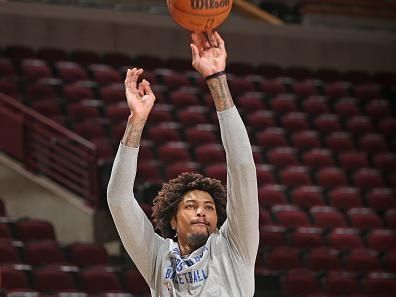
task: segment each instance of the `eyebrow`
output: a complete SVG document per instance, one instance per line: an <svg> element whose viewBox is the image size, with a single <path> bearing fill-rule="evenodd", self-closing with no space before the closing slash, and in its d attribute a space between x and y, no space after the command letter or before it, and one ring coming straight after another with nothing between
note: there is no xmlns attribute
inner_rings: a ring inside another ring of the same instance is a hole
<svg viewBox="0 0 396 297"><path fill-rule="evenodd" d="M183 202L185 204L190 202L195 203L197 203L197 200L191 198L186 200ZM207 204L211 204L215 205L215 203L213 201L207 200L202 203Z"/></svg>

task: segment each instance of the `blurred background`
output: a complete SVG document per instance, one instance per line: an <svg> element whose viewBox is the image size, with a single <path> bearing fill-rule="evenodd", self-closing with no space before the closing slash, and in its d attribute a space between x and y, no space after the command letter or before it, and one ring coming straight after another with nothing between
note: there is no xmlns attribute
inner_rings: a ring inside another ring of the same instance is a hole
<svg viewBox="0 0 396 297"><path fill-rule="evenodd" d="M9 297L119 297L150 296L146 284L121 245L106 203L106 190L114 156L124 131L129 111L124 98L123 80L128 67L142 67L156 94L157 101L142 136L135 190L135 196L149 217L153 200L162 183L184 171L192 171L220 179L226 186L225 155L221 144L215 108L204 81L191 66L190 34L171 20L165 0L112 0L0 1L0 294ZM227 75L231 92L249 133L257 168L260 211L260 245L256 263L256 297L315 297L319 296L362 297L396 296L396 116L396 0L234 0L231 14L219 30L225 40L228 54Z"/></svg>

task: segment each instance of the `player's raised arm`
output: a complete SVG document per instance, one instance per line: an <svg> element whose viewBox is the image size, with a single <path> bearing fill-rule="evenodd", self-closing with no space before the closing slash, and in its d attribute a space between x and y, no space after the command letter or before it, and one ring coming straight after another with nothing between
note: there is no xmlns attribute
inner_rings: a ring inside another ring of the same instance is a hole
<svg viewBox="0 0 396 297"><path fill-rule="evenodd" d="M227 170L227 220L222 228L226 233L238 254L253 267L255 260L259 242L258 219L259 215L257 185L256 171L250 143L246 129L238 112L234 105L227 82L225 70L227 54L223 40L217 32L208 32L206 37L203 33L193 33L191 46L192 52L193 66L206 80L215 104L220 124L222 140L226 152Z"/></svg>
<svg viewBox="0 0 396 297"><path fill-rule="evenodd" d="M154 282L154 264L157 250L163 240L155 233L151 223L143 211L134 197L133 189L136 174L138 150L143 129L154 103L155 97L148 82L144 80L138 84L139 77L144 70L135 68L131 70L128 70L125 81L126 97L131 113L128 119L126 130L114 161L112 172L107 191L107 199L111 213L119 234L125 248L149 285L152 286Z"/></svg>

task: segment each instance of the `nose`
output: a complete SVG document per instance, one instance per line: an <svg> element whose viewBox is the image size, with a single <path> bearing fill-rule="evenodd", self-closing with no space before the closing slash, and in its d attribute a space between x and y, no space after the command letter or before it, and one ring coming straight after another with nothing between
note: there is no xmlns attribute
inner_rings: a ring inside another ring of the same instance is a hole
<svg viewBox="0 0 396 297"><path fill-rule="evenodd" d="M205 211L203 207L198 207L197 210L196 215L197 213L197 216L201 217L205 217Z"/></svg>

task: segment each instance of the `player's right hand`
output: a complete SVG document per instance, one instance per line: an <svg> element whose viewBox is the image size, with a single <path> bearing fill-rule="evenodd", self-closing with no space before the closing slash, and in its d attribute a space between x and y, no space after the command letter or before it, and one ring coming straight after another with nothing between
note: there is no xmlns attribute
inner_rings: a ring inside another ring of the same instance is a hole
<svg viewBox="0 0 396 297"><path fill-rule="evenodd" d="M125 91L128 105L131 112L131 116L135 119L141 119L146 120L152 108L156 98L152 90L148 81L144 79L139 83L138 82L139 76L143 73L143 69L132 68L134 69L128 69L126 76L125 83Z"/></svg>

